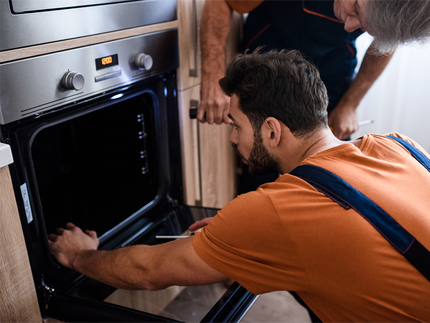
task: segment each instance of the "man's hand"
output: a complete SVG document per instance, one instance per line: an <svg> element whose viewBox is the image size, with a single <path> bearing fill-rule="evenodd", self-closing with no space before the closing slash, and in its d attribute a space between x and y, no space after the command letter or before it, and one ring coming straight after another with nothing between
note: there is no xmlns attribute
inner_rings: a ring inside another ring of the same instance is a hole
<svg viewBox="0 0 430 323"><path fill-rule="evenodd" d="M204 226L208 225L213 217L208 217L203 219L202 219L189 226L189 230L191 231L195 231L199 229L204 227Z"/></svg>
<svg viewBox="0 0 430 323"><path fill-rule="evenodd" d="M227 116L229 108L230 98L222 92L218 82L221 77L217 77L205 76L202 80L201 103L198 109L197 114L197 119L202 122L207 122L210 124L214 124L231 123L231 119Z"/></svg>
<svg viewBox="0 0 430 323"><path fill-rule="evenodd" d="M358 121L356 113L356 107L349 105L345 105L340 102L334 109L330 114L328 118L328 124L332 130L334 135L339 139L342 140L348 139L351 135L353 133L359 129Z"/></svg>
<svg viewBox="0 0 430 323"><path fill-rule="evenodd" d="M74 263L81 253L88 250L96 250L99 243L96 232L87 230L84 232L78 227L71 223L67 223L64 229L59 227L56 231L56 234L49 234L49 246L54 257L63 265L74 270Z"/></svg>

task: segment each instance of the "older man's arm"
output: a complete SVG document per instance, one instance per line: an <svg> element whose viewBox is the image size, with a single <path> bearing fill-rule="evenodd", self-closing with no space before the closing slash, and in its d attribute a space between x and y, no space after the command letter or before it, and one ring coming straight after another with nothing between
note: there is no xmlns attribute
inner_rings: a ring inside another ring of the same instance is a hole
<svg viewBox="0 0 430 323"><path fill-rule="evenodd" d="M391 59L394 52L388 55L376 55L372 53L374 50L371 44L364 57L358 73L351 85L329 116L328 123L333 130L334 135L340 139L346 139L354 132L358 130L358 122L356 114L356 110L364 96L386 67Z"/></svg>

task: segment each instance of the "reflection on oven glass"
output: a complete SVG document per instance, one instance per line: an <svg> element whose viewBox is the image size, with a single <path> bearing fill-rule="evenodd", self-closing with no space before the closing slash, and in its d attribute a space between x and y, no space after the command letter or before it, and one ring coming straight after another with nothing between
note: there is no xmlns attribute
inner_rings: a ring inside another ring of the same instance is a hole
<svg viewBox="0 0 430 323"><path fill-rule="evenodd" d="M118 289L104 300L111 303L172 319L187 322L200 322L214 305L222 296L233 282L229 280L225 282L209 285L188 287L174 286L158 291L136 290L126 290Z"/></svg>

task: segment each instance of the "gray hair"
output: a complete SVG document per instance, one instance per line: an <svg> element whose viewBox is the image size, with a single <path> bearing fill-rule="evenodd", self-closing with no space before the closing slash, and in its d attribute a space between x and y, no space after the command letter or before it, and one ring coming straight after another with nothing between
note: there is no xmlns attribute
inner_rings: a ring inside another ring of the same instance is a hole
<svg viewBox="0 0 430 323"><path fill-rule="evenodd" d="M385 54L394 51L398 45L416 42L423 43L430 38L430 0L369 0L366 5L365 9L366 23L366 29L374 38L373 46L378 53Z"/></svg>

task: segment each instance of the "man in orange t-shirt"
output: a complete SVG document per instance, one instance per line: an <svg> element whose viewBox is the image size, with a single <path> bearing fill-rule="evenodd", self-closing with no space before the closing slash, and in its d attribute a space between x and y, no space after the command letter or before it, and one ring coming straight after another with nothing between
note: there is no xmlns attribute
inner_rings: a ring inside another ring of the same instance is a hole
<svg viewBox="0 0 430 323"><path fill-rule="evenodd" d="M345 210L301 179L286 173L274 182L262 185L256 191L241 195L224 207L194 241L194 247L198 255L210 266L237 281L250 291L257 294L280 290L295 291L309 307L322 321L345 322L409 322L417 320L430 321L430 283L360 215L352 209ZM429 249L430 243L430 201L428 194L430 187L430 175L424 168L393 140L381 135L366 135L356 143L345 144L325 150L307 158L301 164L317 165L335 173L368 196L392 216ZM415 142L398 134L390 134L403 138L417 146Z"/></svg>
<svg viewBox="0 0 430 323"><path fill-rule="evenodd" d="M305 60L297 51L242 54L233 60L220 84L223 89L231 98L229 114L233 127L230 140L252 173L261 174L274 171L283 174L279 179L233 200L212 219L205 219L189 228L194 229L206 225L199 235L155 246L137 245L110 251L97 251L98 239L94 231L83 232L71 223L49 236L52 253L61 264L115 287L133 289L160 289L172 285L193 285L220 282L230 277L257 294L280 290L296 291L322 321L394 322L430 321L430 282L354 209L345 209L301 179L288 173L300 165L316 165L332 172L341 177L374 201L415 237L426 249L430 249L430 198L430 173L393 139L378 135L368 135L351 142L339 141L327 126L327 92L316 68ZM393 135L400 137L422 150L414 141L397 134Z"/></svg>

